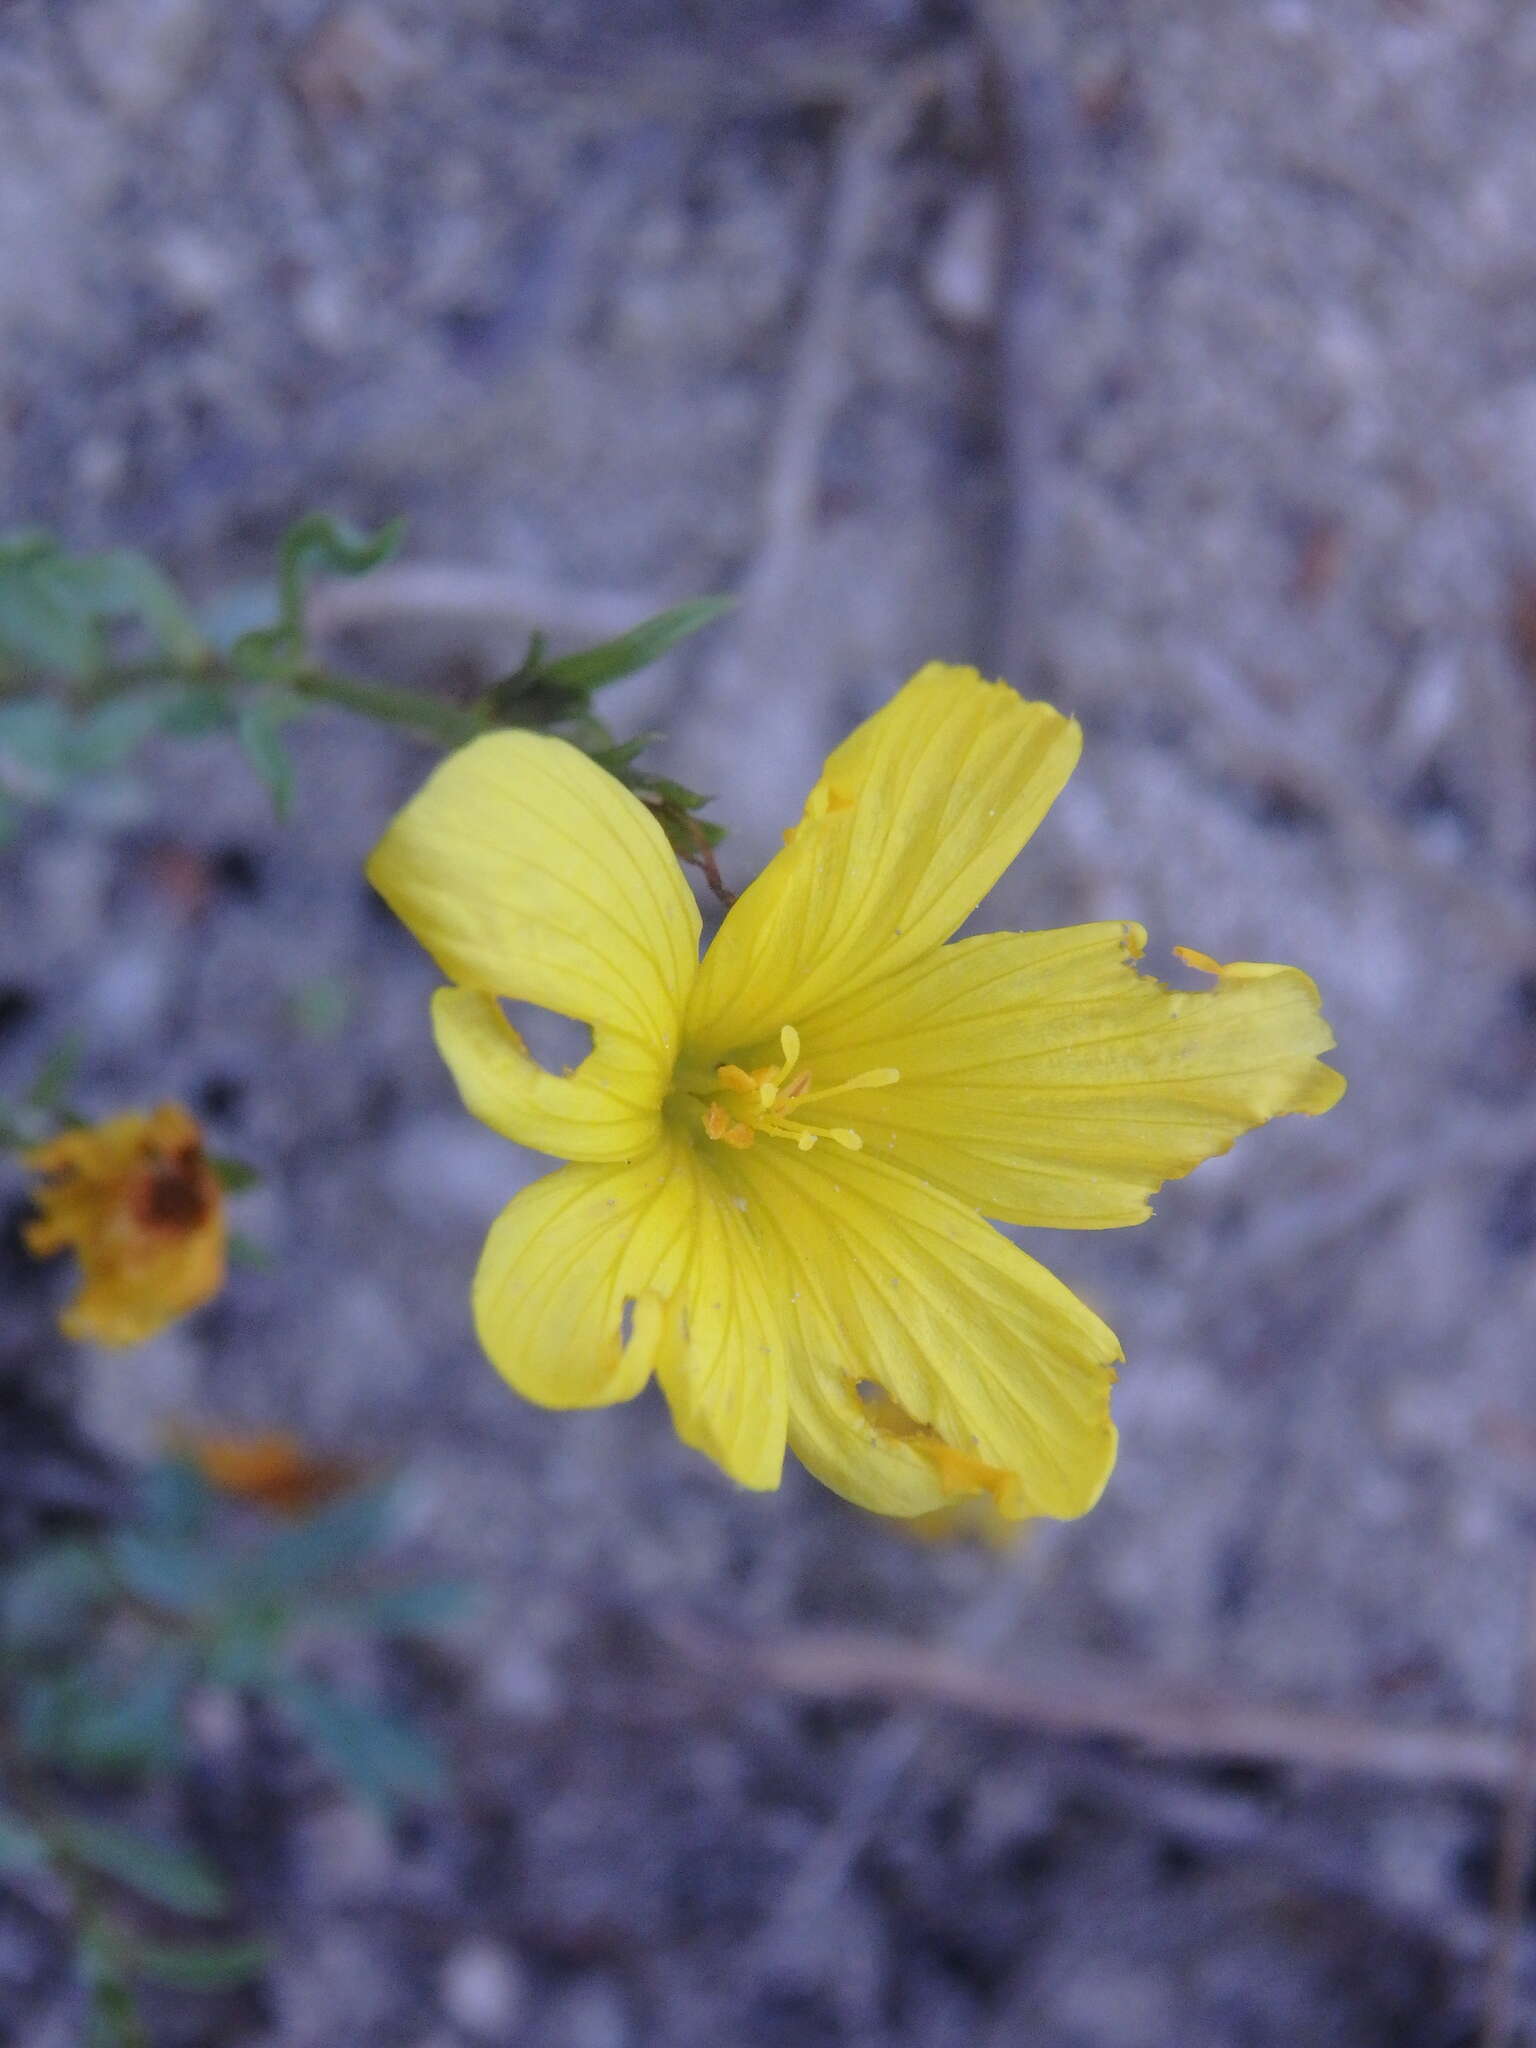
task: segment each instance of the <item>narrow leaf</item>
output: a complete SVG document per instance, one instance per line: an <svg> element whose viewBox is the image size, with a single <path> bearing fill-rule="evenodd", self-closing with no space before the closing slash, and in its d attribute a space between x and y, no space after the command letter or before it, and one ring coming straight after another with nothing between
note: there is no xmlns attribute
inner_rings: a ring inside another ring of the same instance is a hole
<svg viewBox="0 0 1536 2048"><path fill-rule="evenodd" d="M67 1541L51 1545L0 1579L0 1636L10 1648L28 1651L57 1649L66 1646L94 1609L110 1592L112 1582L99 1549L83 1542Z"/></svg>
<svg viewBox="0 0 1536 2048"><path fill-rule="evenodd" d="M267 1945L259 1940L245 1939L222 1942L179 1944L138 1942L127 1958L133 1975L155 1984L192 1992L213 1992L233 1988L259 1979L270 1965L271 1953Z"/></svg>
<svg viewBox="0 0 1536 2048"><path fill-rule="evenodd" d="M385 1636L429 1634L455 1625L479 1604L475 1589L451 1580L422 1580L403 1584L363 1589L327 1603L327 1607L338 1619Z"/></svg>
<svg viewBox="0 0 1536 2048"><path fill-rule="evenodd" d="M71 1032L62 1038L46 1054L34 1080L24 1099L29 1107L52 1114L58 1113L66 1101L79 1070L83 1054L82 1040Z"/></svg>
<svg viewBox="0 0 1536 2048"><path fill-rule="evenodd" d="M51 698L31 697L19 701L0 704L0 759L22 771L27 771L44 793L69 775L72 723L63 705Z"/></svg>
<svg viewBox="0 0 1536 2048"><path fill-rule="evenodd" d="M353 1491L325 1505L303 1522L279 1530L243 1568L242 1585L248 1594L270 1595L323 1581L368 1559L388 1538L394 1503L393 1487L386 1484Z"/></svg>
<svg viewBox="0 0 1536 2048"><path fill-rule="evenodd" d="M173 1454L163 1458L143 1472L138 1483L139 1516L146 1532L165 1538L188 1538L198 1536L206 1526L212 1505L212 1492L191 1459Z"/></svg>
<svg viewBox="0 0 1536 2048"><path fill-rule="evenodd" d="M72 1817L58 1825L57 1834L61 1847L79 1862L147 1899L193 1917L216 1917L226 1909L227 1891L218 1873L197 1853L113 1824Z"/></svg>
<svg viewBox="0 0 1536 2048"><path fill-rule="evenodd" d="M59 674L79 677L95 667L100 644L99 630L67 574L67 560L50 534L33 532L9 535L0 540L0 643L12 672L34 666Z"/></svg>
<svg viewBox="0 0 1536 2048"><path fill-rule="evenodd" d="M270 1270L274 1262L272 1254L269 1249L244 1232L230 1232L227 1242L227 1254L231 1267L256 1271Z"/></svg>
<svg viewBox="0 0 1536 2048"><path fill-rule="evenodd" d="M287 530L280 545L279 569L282 624L300 643L303 637L302 606L307 579L315 573L354 576L366 573L396 554L404 535L404 520L396 518L371 534L324 513L311 513L299 519Z"/></svg>
<svg viewBox="0 0 1536 2048"><path fill-rule="evenodd" d="M238 1159L228 1155L212 1155L209 1160L210 1167L221 1188L226 1192L235 1193L246 1191L260 1184L261 1176L257 1169Z"/></svg>
<svg viewBox="0 0 1536 2048"><path fill-rule="evenodd" d="M206 1676L216 1685L239 1691L258 1691L269 1687L278 1679L293 1618L277 1603L245 1605L220 1618L219 1625L205 1652Z"/></svg>
<svg viewBox="0 0 1536 2048"><path fill-rule="evenodd" d="M192 1675L192 1660L185 1651L161 1648L151 1662L127 1680L95 1680L86 1672L57 1745L61 1760L91 1772L133 1772L176 1765L183 1753L181 1710Z"/></svg>
<svg viewBox="0 0 1536 2048"><path fill-rule="evenodd" d="M74 584L95 617L134 616L141 621L166 654L181 664L195 664L205 652L205 642L183 600L156 565L137 551L117 548L100 554L74 557L69 564Z"/></svg>
<svg viewBox="0 0 1536 2048"><path fill-rule="evenodd" d="M734 598L711 597L687 601L655 616L614 639L543 665L539 681L572 691L587 692L635 672L657 660L675 644L722 616L734 606Z"/></svg>
<svg viewBox="0 0 1536 2048"><path fill-rule="evenodd" d="M238 739L255 772L270 796L278 821L285 821L290 811L294 792L294 772L291 759L281 738L278 719L274 717L271 708L259 697L252 697L241 706L236 725Z"/></svg>
<svg viewBox="0 0 1536 2048"><path fill-rule="evenodd" d="M0 1874L15 1873L40 1867L48 1860L48 1848L44 1839L23 1821L4 1810L0 1810Z"/></svg>
<svg viewBox="0 0 1536 2048"><path fill-rule="evenodd" d="M47 533L22 533L0 539L0 645L9 655L12 668L34 665L71 677L87 676L99 667L104 645L102 627L105 621L123 618L137 621L160 650L177 663L193 664L203 656L205 645L183 601L149 558L127 549L71 556Z"/></svg>
<svg viewBox="0 0 1536 2048"><path fill-rule="evenodd" d="M359 1798L387 1816L402 1800L439 1800L447 1789L447 1773L439 1752L426 1736L401 1718L310 1679L293 1679L283 1685L279 1698L295 1727Z"/></svg>
<svg viewBox="0 0 1536 2048"><path fill-rule="evenodd" d="M207 1607L218 1592L223 1574L220 1557L184 1538L128 1528L114 1532L107 1544L110 1563L125 1587L142 1601L176 1615L193 1616Z"/></svg>

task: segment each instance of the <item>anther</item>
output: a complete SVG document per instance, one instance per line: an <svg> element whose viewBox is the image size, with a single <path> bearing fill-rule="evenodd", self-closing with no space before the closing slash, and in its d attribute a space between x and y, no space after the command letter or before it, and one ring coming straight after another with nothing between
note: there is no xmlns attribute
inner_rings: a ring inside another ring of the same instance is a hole
<svg viewBox="0 0 1536 2048"><path fill-rule="evenodd" d="M859 1133L850 1127L810 1128L797 1120L801 1112L824 1101L852 1092L891 1086L901 1079L898 1068L875 1068L827 1088L815 1089L810 1068L799 1069L802 1046L797 1027L785 1024L779 1034L782 1061L777 1067L760 1067L750 1072L730 1062L716 1069L720 1086L732 1094L753 1099L741 1105L739 1116L720 1102L709 1104L702 1123L709 1137L740 1149L751 1146L757 1134L791 1138L801 1152L809 1152L823 1136L848 1151L860 1151L864 1145Z"/></svg>

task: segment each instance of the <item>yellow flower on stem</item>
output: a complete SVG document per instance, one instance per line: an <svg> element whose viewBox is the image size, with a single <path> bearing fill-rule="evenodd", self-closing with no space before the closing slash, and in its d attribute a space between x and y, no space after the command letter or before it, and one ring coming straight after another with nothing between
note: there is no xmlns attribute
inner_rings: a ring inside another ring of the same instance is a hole
<svg viewBox="0 0 1536 2048"><path fill-rule="evenodd" d="M137 1344L211 1298L223 1283L227 1258L222 1192L204 1149L200 1126L184 1107L170 1103L66 1131L23 1154L23 1164L44 1177L34 1196L39 1215L23 1231L28 1250L40 1257L74 1248L82 1273L82 1287L60 1318L60 1329L71 1338L118 1346Z"/></svg>
<svg viewBox="0 0 1536 2048"><path fill-rule="evenodd" d="M492 1228L473 1287L477 1333L495 1365L526 1398L562 1409L624 1401L656 1375L681 1436L751 1488L777 1485L786 1443L823 1482L868 1509L910 1516L983 1494L1008 1518L1081 1515L1098 1499L1116 1453L1108 1399L1120 1346L1099 1318L982 1217L1061 1228L1139 1223L1152 1191L1276 1114L1327 1110L1345 1084L1315 1057L1333 1044L1308 977L1292 967L1191 961L1216 977L1209 992L1175 991L1135 971L1145 934L1123 922L949 941L1035 829L1075 765L1082 737L1075 722L971 671L932 664L833 752L783 848L731 909L701 963L697 906L653 816L614 780L559 739L509 731L478 738L442 764L389 828L370 861L369 877L449 978L432 1005L437 1042L469 1110L505 1136L570 1162L517 1195ZM541 1068L503 1013L503 997L558 1011L591 1027L592 1053L566 1075Z"/></svg>

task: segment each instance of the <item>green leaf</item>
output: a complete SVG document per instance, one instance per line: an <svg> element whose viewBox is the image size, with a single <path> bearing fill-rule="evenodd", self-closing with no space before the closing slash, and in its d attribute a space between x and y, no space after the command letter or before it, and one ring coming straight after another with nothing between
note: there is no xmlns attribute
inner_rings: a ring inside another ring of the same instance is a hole
<svg viewBox="0 0 1536 2048"><path fill-rule="evenodd" d="M226 1576L223 1559L193 1539L129 1528L115 1531L106 1543L109 1561L124 1586L141 1601L175 1615L192 1616L203 1612L219 1594Z"/></svg>
<svg viewBox="0 0 1536 2048"><path fill-rule="evenodd" d="M132 1677L118 1680L116 1693L96 1682L82 1702L69 1732L75 1760L87 1769L114 1772L169 1769L183 1758L182 1709L196 1669L188 1649L162 1644Z"/></svg>
<svg viewBox="0 0 1536 2048"><path fill-rule="evenodd" d="M26 1715L35 1749L68 1768L111 1775L169 1768L182 1758L181 1710L193 1673L192 1657L182 1649L165 1646L127 1677L84 1667L63 1672L50 1689L43 1711ZM26 1690L37 1692L36 1680Z"/></svg>
<svg viewBox="0 0 1536 2048"><path fill-rule="evenodd" d="M252 696L241 705L236 722L237 737L252 767L270 796L277 819L284 822L290 813L294 790L294 772L292 762L279 732L284 719L263 696Z"/></svg>
<svg viewBox="0 0 1536 2048"><path fill-rule="evenodd" d="M78 776L105 772L121 766L148 738L165 729L167 717L173 715L185 693L174 686L150 686L123 694L81 714L75 722L68 754L69 769Z"/></svg>
<svg viewBox="0 0 1536 2048"><path fill-rule="evenodd" d="M640 754L662 737L658 731L646 730L625 741L590 749L590 757L595 763L620 780L624 780L624 772Z"/></svg>
<svg viewBox="0 0 1536 2048"><path fill-rule="evenodd" d="M279 545L279 619L273 626L244 631L233 641L229 658L241 673L255 680L283 680L303 661L305 645L304 600L308 582L315 573L356 576L378 566L396 552L404 535L404 520L395 519L371 535L325 513L310 513L291 524Z"/></svg>
<svg viewBox="0 0 1536 2048"><path fill-rule="evenodd" d="M207 645L180 596L158 568L145 556L133 550L115 549L96 555L76 556L70 560L70 573L74 586L96 617L134 616L144 624L162 651L181 665L193 665L205 655Z"/></svg>
<svg viewBox="0 0 1536 2048"><path fill-rule="evenodd" d="M88 2001L82 2048L149 2048L148 2037L131 1988L121 1973L120 1943L104 1929L77 1929L77 1963Z"/></svg>
<svg viewBox="0 0 1536 2048"><path fill-rule="evenodd" d="M682 639L694 633L732 609L735 600L728 597L710 597L688 601L664 611L614 639L543 665L538 681L564 689L584 693L618 680L654 662Z"/></svg>
<svg viewBox="0 0 1536 2048"><path fill-rule="evenodd" d="M213 1493L193 1462L188 1457L173 1455L160 1459L141 1474L138 1484L138 1508L140 1521L147 1533L166 1538L191 1538L200 1535L206 1527L213 1504Z"/></svg>
<svg viewBox="0 0 1536 2048"><path fill-rule="evenodd" d="M62 1038L46 1054L34 1080L24 1099L27 1106L51 1114L61 1112L75 1081L83 1058L83 1042L77 1034L69 1033Z"/></svg>
<svg viewBox="0 0 1536 2048"><path fill-rule="evenodd" d="M215 1992L240 1986L260 1978L271 1964L271 1950L260 1940L242 1939L228 1941L186 1944L135 1942L127 1958L132 1975L165 1987L192 1992Z"/></svg>
<svg viewBox="0 0 1536 2048"><path fill-rule="evenodd" d="M99 1549L84 1542L68 1541L54 1544L24 1562L0 1579L0 1636L8 1647L34 1652L56 1650L67 1646L111 1592L111 1578Z"/></svg>
<svg viewBox="0 0 1536 2048"><path fill-rule="evenodd" d="M37 799L56 795L69 781L120 769L151 736L166 731L181 733L189 729L189 707L216 694L203 689L168 683L146 685L117 694L99 705L72 712L57 699L38 696L0 705L0 759L17 794ZM220 705L218 722L229 723L228 713ZM208 729L205 716L198 729Z"/></svg>
<svg viewBox="0 0 1536 2048"><path fill-rule="evenodd" d="M221 1618L216 1631L205 1652L205 1670L212 1683L239 1690L260 1689L271 1686L278 1676L293 1618L279 1602L243 1604Z"/></svg>
<svg viewBox="0 0 1536 2048"><path fill-rule="evenodd" d="M396 554L405 534L405 520L396 517L371 534L328 514L316 512L303 516L288 529L280 543L279 562L281 621L293 637L302 643L303 629L302 607L307 580L316 573L349 576L363 575Z"/></svg>
<svg viewBox="0 0 1536 2048"><path fill-rule="evenodd" d="M0 648L12 672L34 667L80 679L100 668L105 646L104 625L115 618L133 619L167 657L186 666L201 659L206 646L180 597L151 561L130 549L71 556L47 533L29 532L0 538Z"/></svg>
<svg viewBox="0 0 1536 2048"><path fill-rule="evenodd" d="M237 1231L229 1234L226 1247L230 1267L256 1271L270 1270L274 1262L271 1251L246 1233Z"/></svg>
<svg viewBox="0 0 1536 2048"><path fill-rule="evenodd" d="M660 776L646 776L644 780L646 788L681 810L692 812L714 800L712 795L696 792L668 778Z"/></svg>
<svg viewBox="0 0 1536 2048"><path fill-rule="evenodd" d="M394 1510L394 1488L387 1483L355 1491L325 1505L303 1522L279 1530L242 1568L241 1583L244 1593L268 1596L321 1582L366 1560L387 1541Z"/></svg>
<svg viewBox="0 0 1536 2048"><path fill-rule="evenodd" d="M80 1863L141 1896L174 1911L194 1917L215 1917L226 1911L227 1893L222 1878L200 1854L113 1824L72 1817L58 1824L55 1833L62 1849Z"/></svg>
<svg viewBox="0 0 1536 2048"><path fill-rule="evenodd" d="M96 666L101 644L99 629L68 577L68 560L47 533L31 532L0 537L0 649L11 672L34 666L72 676L81 676Z"/></svg>
<svg viewBox="0 0 1536 2048"><path fill-rule="evenodd" d="M438 1749L422 1732L397 1716L310 1679L286 1680L277 1697L296 1729L357 1796L387 1817L402 1801L442 1799L447 1789L447 1771Z"/></svg>
<svg viewBox="0 0 1536 2048"><path fill-rule="evenodd" d="M338 1619L387 1637L430 1634L458 1623L479 1604L476 1590L459 1582L446 1580L422 1580L389 1586L364 1588L326 1603L327 1611Z"/></svg>
<svg viewBox="0 0 1536 2048"><path fill-rule="evenodd" d="M211 1169L221 1188L228 1193L244 1192L260 1184L261 1176L257 1169L240 1160L228 1155L211 1155L209 1161Z"/></svg>
<svg viewBox="0 0 1536 2048"><path fill-rule="evenodd" d="M49 1860L48 1846L41 1835L20 1819L0 1808L0 1874L17 1873L40 1867Z"/></svg>
<svg viewBox="0 0 1536 2048"><path fill-rule="evenodd" d="M172 736L193 738L227 730L235 720L235 707L226 693L218 687L205 684L183 684L170 689L162 698L161 729Z"/></svg>
<svg viewBox="0 0 1536 2048"><path fill-rule="evenodd" d="M72 722L62 703L44 697L30 697L20 701L0 704L0 754L23 771L28 771L38 786L34 793L47 794L69 776Z"/></svg>
<svg viewBox="0 0 1536 2048"><path fill-rule="evenodd" d="M726 837L724 826L696 815L697 807L712 800L663 777L636 775L627 783L652 809L675 851L684 859L698 859L701 847L714 848Z"/></svg>

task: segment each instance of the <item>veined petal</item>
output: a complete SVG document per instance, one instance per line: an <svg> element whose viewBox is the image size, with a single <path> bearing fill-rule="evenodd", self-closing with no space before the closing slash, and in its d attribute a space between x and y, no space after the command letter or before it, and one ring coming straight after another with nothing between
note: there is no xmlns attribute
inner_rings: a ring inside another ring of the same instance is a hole
<svg viewBox="0 0 1536 2048"><path fill-rule="evenodd" d="M728 1185L701 1163L691 1140L668 1133L641 1158L623 1166L571 1165L519 1193L491 1229L474 1282L473 1307L480 1340L499 1371L526 1398L554 1408L595 1406L628 1399L655 1373L668 1399L679 1435L748 1487L771 1488L779 1482L786 1436L786 1371L782 1336L770 1309L760 1254Z"/></svg>
<svg viewBox="0 0 1536 2048"><path fill-rule="evenodd" d="M595 1052L570 1075L554 1075L535 1061L494 997L477 989L450 986L436 990L431 1003L435 1041L470 1113L506 1137L568 1161L609 1161L632 1158L656 1141L653 1048L623 1033L605 1033L600 1059Z"/></svg>
<svg viewBox="0 0 1536 2048"><path fill-rule="evenodd" d="M844 1099L843 1112L875 1153L1006 1222L1057 1227L1108 1227L1145 1221L1151 1191L1229 1147L1241 1133L1283 1113L1320 1114L1344 1094L1344 1078L1316 1058L1335 1044L1312 981L1297 968L1249 962L1220 967L1205 956L1181 951L1181 957L1218 977L1211 991L1178 991L1134 969L1146 936L1137 925L1103 923L1041 933L988 935L946 946L883 985L870 1005L839 1004L815 1022L815 1046L830 1071L855 1071L878 1060L900 1069L900 1085Z"/></svg>
<svg viewBox="0 0 1536 2048"><path fill-rule="evenodd" d="M914 1516L971 1494L988 1493L1007 1518L1080 1516L1097 1501L1114 1462L1116 1438L1108 1413L1113 1364L1122 1354L1112 1332L1061 1283L958 1201L865 1153L803 1154L759 1146L747 1158L751 1213L771 1247L771 1270L789 1277L790 1445L817 1477L850 1500L880 1513Z"/></svg>
<svg viewBox="0 0 1536 2048"><path fill-rule="evenodd" d="M930 663L830 756L786 845L732 907L707 954L688 1009L689 1044L706 1059L725 1059L736 1049L776 1038L783 1023L798 1023L835 997L852 997L936 947L964 921L1033 832L1073 769L1080 749L1080 728L1048 705L1026 701L1004 683L986 683L972 670Z"/></svg>
<svg viewBox="0 0 1536 2048"><path fill-rule="evenodd" d="M658 824L637 799L575 748L545 735L498 731L449 755L392 823L368 862L369 879L452 981L481 1001L450 1000L436 1016L440 1043L470 1108L502 1132L531 1146L586 1160L626 1159L656 1134L659 1107L677 1055L680 1016L696 970L700 922L693 896ZM594 1050L571 1077L541 1075L514 1032L491 1017L497 996L528 1001L590 1025Z"/></svg>

